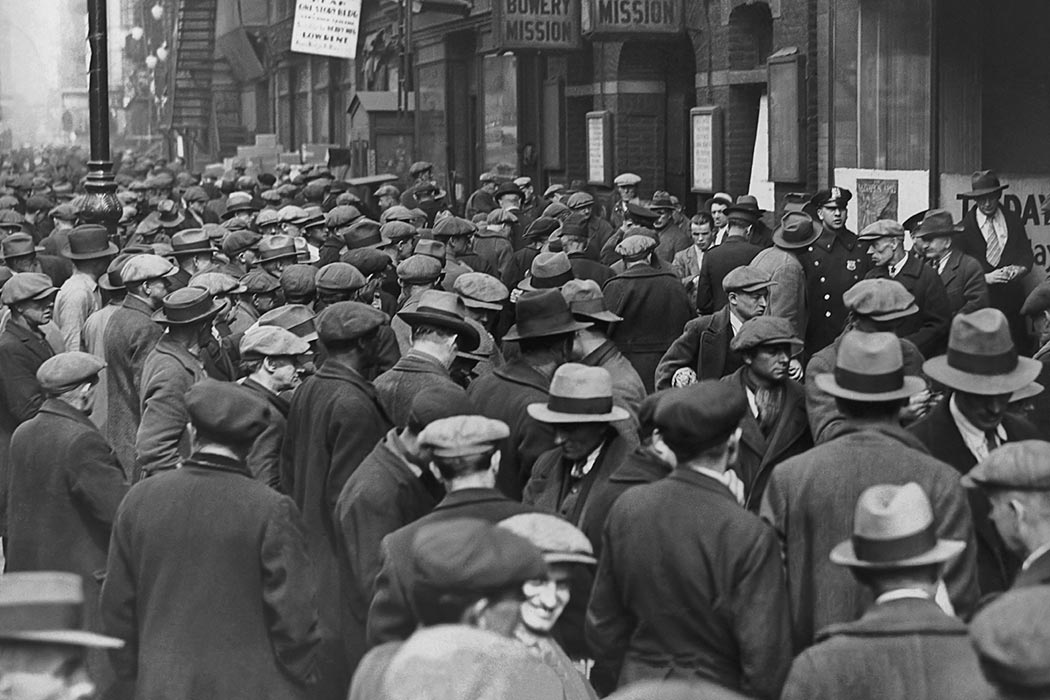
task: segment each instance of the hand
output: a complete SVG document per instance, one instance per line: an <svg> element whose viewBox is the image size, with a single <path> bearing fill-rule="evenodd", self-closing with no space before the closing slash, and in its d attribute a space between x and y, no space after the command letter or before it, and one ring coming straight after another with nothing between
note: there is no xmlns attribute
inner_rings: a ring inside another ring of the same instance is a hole
<svg viewBox="0 0 1050 700"><path fill-rule="evenodd" d="M1002 284L1008 282L1011 278L1009 273L1005 267L1001 269L997 269L990 272L985 275L985 280L988 285Z"/></svg>
<svg viewBox="0 0 1050 700"><path fill-rule="evenodd" d="M804 370L799 360L795 359L791 359L789 365L788 374L791 379L797 382L802 382L804 375Z"/></svg>
<svg viewBox="0 0 1050 700"><path fill-rule="evenodd" d="M671 384L672 387L683 387L698 383L698 378L696 372L692 369L687 367L684 367L677 370L672 377Z"/></svg>
<svg viewBox="0 0 1050 700"><path fill-rule="evenodd" d="M510 304L515 304L522 295L524 293L522 289L514 288L510 294Z"/></svg>
<svg viewBox="0 0 1050 700"><path fill-rule="evenodd" d="M927 413L930 407L931 393L927 388L910 397L908 402L901 410L899 414L900 422L905 425L909 424L917 420Z"/></svg>

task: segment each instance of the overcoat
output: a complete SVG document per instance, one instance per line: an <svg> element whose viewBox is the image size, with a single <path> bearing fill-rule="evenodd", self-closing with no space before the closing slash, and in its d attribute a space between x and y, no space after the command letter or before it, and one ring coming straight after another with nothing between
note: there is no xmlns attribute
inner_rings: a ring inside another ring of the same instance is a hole
<svg viewBox="0 0 1050 700"><path fill-rule="evenodd" d="M722 284L726 275L737 267L749 265L762 249L739 236L732 236L725 239L723 243L708 250L704 256L699 275L697 291L697 309L702 314L709 314L719 310L727 304L728 298Z"/></svg>
<svg viewBox="0 0 1050 700"><path fill-rule="evenodd" d="M630 418L613 424L622 435L633 446L638 444L638 422L637 417L640 406L647 394L645 386L637 372L612 341L608 340L579 361L584 365L605 368L612 376L613 404L623 408L630 413Z"/></svg>
<svg viewBox="0 0 1050 700"><path fill-rule="evenodd" d="M474 518L496 523L506 518L535 510L505 496L493 488L467 488L450 492L430 513L394 531L383 538L380 550L380 568L375 580L374 592L368 614L367 642L370 647L389 642L407 639L417 627L418 617L412 595L416 577L411 554L412 543L416 533L427 524L459 518Z"/></svg>
<svg viewBox="0 0 1050 700"><path fill-rule="evenodd" d="M698 249L693 245L676 253L671 265L672 270L683 284L692 307L696 308L696 298L698 278L701 264L698 258Z"/></svg>
<svg viewBox="0 0 1050 700"><path fill-rule="evenodd" d="M568 255L575 279L588 280L592 280L600 286L602 286L610 279L616 275L609 267L589 258L586 253L572 253Z"/></svg>
<svg viewBox="0 0 1050 700"><path fill-rule="evenodd" d="M943 283L937 273L912 253L907 253L903 266L894 280L901 283L914 297L919 312L903 318L896 332L902 338L910 341L916 345L925 358L929 358L941 353L946 347L951 315L951 306ZM865 278L889 278L888 267L874 267Z"/></svg>
<svg viewBox="0 0 1050 700"><path fill-rule="evenodd" d="M977 537L977 568L982 595L1009 589L1021 561L1007 548L990 517L990 503L981 489L966 489ZM912 433L934 457L952 466L960 475L968 473L976 463L976 459L967 447L960 434L948 406L950 397L946 397L922 419L909 428ZM1028 439L1046 439L1031 424L1022 419L1007 413L1003 418L1002 424L1010 442Z"/></svg>
<svg viewBox="0 0 1050 700"><path fill-rule="evenodd" d="M588 246L586 252L587 257L593 260L605 264L609 264L602 257L601 253L608 240L613 236L616 231L611 223L605 219L598 216L592 215L588 220L587 224L588 230Z"/></svg>
<svg viewBox="0 0 1050 700"><path fill-rule="evenodd" d="M938 273L947 293L952 316L961 313L969 313L990 306L988 286L984 279L984 271L978 261L959 250L948 249L948 260L943 271Z"/></svg>
<svg viewBox="0 0 1050 700"><path fill-rule="evenodd" d="M190 455L190 442L187 427L189 419L185 404L185 395L195 383L205 378L204 368L199 359L167 335L163 335L145 361L142 374L141 401L141 420L136 438L137 468L140 473L151 474L160 470L176 468L181 458Z"/></svg>
<svg viewBox="0 0 1050 700"><path fill-rule="evenodd" d="M826 347L840 334L845 325L848 314L842 298L844 292L865 277L871 266L871 259L867 253L868 245L858 242L856 234L844 228L836 232L826 228L817 240L798 254L805 271L807 287L806 297L809 316L805 346L810 352Z"/></svg>
<svg viewBox="0 0 1050 700"><path fill-rule="evenodd" d="M587 615L586 636L598 659L624 658L619 686L640 680L702 677L762 698L776 698L791 663L790 628L784 574L775 533L756 516L742 508L725 486L705 474L678 468L670 476L653 483L632 488L615 500L605 526L602 554Z"/></svg>
<svg viewBox="0 0 1050 700"><path fill-rule="evenodd" d="M750 266L764 272L770 276L773 284L769 289L769 297L766 315L788 319L798 339L805 339L809 319L807 303L807 283L804 269L796 254L772 246L763 249L751 262Z"/></svg>
<svg viewBox="0 0 1050 700"><path fill-rule="evenodd" d="M469 385L467 393L479 414L506 423L511 431L509 437L501 443L500 467L496 479L497 487L510 498L519 499L532 471L533 465L540 454L554 447L554 432L552 426L539 422L527 414L527 405L534 403L546 403L550 380L532 368L522 358L517 358L496 369L490 374L478 378Z"/></svg>
<svg viewBox="0 0 1050 700"><path fill-rule="evenodd" d="M482 226L475 235L473 243L473 250L476 255L488 261L487 269L479 270L497 277L499 273L509 261L515 252L507 236L501 231L492 231ZM469 264L474 267L468 260L463 260Z"/></svg>
<svg viewBox="0 0 1050 700"><path fill-rule="evenodd" d="M667 264L657 269L649 264L633 265L608 281L603 289L607 307L625 320L610 325L610 338L635 368L649 393L654 389L654 374L660 359L694 314L683 286Z"/></svg>
<svg viewBox="0 0 1050 700"><path fill-rule="evenodd" d="M662 229L657 229L659 244L656 249L657 255L667 263L671 263L678 252L692 246L692 238L687 229L683 230L675 221L671 221Z"/></svg>
<svg viewBox="0 0 1050 700"><path fill-rule="evenodd" d="M1013 583L1012 588L1019 588L1043 585L1050 585L1050 552L1045 552L1030 563L1029 567L1018 571Z"/></svg>
<svg viewBox="0 0 1050 700"><path fill-rule="evenodd" d="M246 378L239 383L265 401L271 408L268 425L255 441L247 458L246 462L250 472L254 478L266 484L272 488L280 490L280 463L282 446L287 427L287 418L290 408L289 401L250 378Z"/></svg>
<svg viewBox="0 0 1050 700"><path fill-rule="evenodd" d="M167 471L135 484L119 507L113 529L101 606L105 633L124 639L127 645L112 655L119 676L134 680L136 700L194 700L212 698L253 700L306 698L305 685L315 674L317 631L316 585L302 520L291 499L250 478L245 465L233 459L197 453L176 470Z"/></svg>
<svg viewBox="0 0 1050 700"><path fill-rule="evenodd" d="M686 323L681 334L670 346L661 358L655 371L655 390L670 389L673 376L677 370L686 367L694 369L699 380L720 378L738 369L741 365L740 356L729 349L729 343L732 336L729 309L727 305L713 314L701 316Z"/></svg>
<svg viewBox="0 0 1050 700"><path fill-rule="evenodd" d="M117 304L110 303L87 318L84 326L83 335L85 351L105 360L105 333L111 319L121 307ZM108 409L108 382L109 370L105 367L99 372L91 415L91 419L104 435L107 433Z"/></svg>
<svg viewBox="0 0 1050 700"><path fill-rule="evenodd" d="M402 428L406 426L411 410L412 399L422 390L433 387L443 387L451 391L463 393L463 389L454 383L449 376L448 370L432 356L418 350L408 350L392 368L381 374L373 382L379 402L396 427Z"/></svg>
<svg viewBox="0 0 1050 700"><path fill-rule="evenodd" d="M832 564L828 558L832 547L851 537L857 500L865 489L878 484L918 483L930 498L938 537L966 542L968 548L944 568L944 580L957 614L967 615L978 599L972 519L958 472L930 455L913 435L893 425L863 426L848 424L840 436L777 465L770 478L760 512L779 532L784 550L796 653L813 643L819 630L828 625L857 619L872 602L871 594L845 568Z"/></svg>
<svg viewBox="0 0 1050 700"><path fill-rule="evenodd" d="M966 625L956 618L948 616L931 600L901 599L874 605L859 620L833 625L822 631L820 642L802 653L794 662L784 688L782 700L917 700L985 700L997 696L981 672L977 656L970 642Z"/></svg>

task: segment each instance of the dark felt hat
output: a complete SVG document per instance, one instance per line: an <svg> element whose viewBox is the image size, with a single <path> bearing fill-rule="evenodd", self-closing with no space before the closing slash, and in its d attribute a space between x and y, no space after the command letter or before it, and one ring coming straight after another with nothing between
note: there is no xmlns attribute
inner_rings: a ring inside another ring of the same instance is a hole
<svg viewBox="0 0 1050 700"><path fill-rule="evenodd" d="M75 260L83 260L105 258L116 255L119 251L116 245L109 241L108 231L103 226L92 224L83 224L76 227L69 232L68 243L61 252L63 256Z"/></svg>
<svg viewBox="0 0 1050 700"><path fill-rule="evenodd" d="M661 398L656 407L653 420L665 443L676 452L698 454L726 441L737 428L747 409L746 395L738 384L711 380L705 380L689 386L670 390Z"/></svg>
<svg viewBox="0 0 1050 700"><path fill-rule="evenodd" d="M977 198L1002 192L1010 186L1002 184L994 170L984 170L974 172L971 177L971 191L957 195L958 199L969 198Z"/></svg>
<svg viewBox="0 0 1050 700"><path fill-rule="evenodd" d="M186 325L212 318L219 312L220 308L213 300L212 296L203 288L189 286L184 288L173 291L164 298L162 308L153 313L152 318L155 322L165 325Z"/></svg>
<svg viewBox="0 0 1050 700"><path fill-rule="evenodd" d="M574 319L567 302L557 289L546 289L522 295L515 304L516 322L504 336L504 340L517 340L552 336L571 333L594 325L588 322L579 322Z"/></svg>
<svg viewBox="0 0 1050 700"><path fill-rule="evenodd" d="M480 336L474 327L467 323L464 317L464 305L457 294L438 290L428 290L421 295L417 307L412 311L401 311L396 315L411 326L424 324L446 329L458 334L457 346L460 350L468 352L478 347Z"/></svg>

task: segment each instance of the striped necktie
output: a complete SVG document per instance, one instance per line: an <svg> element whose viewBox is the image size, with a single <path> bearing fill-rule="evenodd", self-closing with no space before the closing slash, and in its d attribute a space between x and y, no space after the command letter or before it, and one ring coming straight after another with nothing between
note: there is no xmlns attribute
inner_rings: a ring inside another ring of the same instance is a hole
<svg viewBox="0 0 1050 700"><path fill-rule="evenodd" d="M992 217L987 217L984 226L984 235L986 242L986 257L989 263L994 267L998 267L1002 253L1002 247L997 233L994 226Z"/></svg>

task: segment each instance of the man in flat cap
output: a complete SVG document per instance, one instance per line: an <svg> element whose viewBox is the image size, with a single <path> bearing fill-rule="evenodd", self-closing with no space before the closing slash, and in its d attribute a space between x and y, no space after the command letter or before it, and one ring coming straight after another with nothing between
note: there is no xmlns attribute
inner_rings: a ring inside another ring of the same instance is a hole
<svg viewBox="0 0 1050 700"><path fill-rule="evenodd" d="M930 456L915 437L899 426L898 416L905 399L924 388L923 380L904 374L900 342L893 334L850 331L841 340L833 373L806 377L835 398L839 409L846 417L847 425L837 437L775 466L768 483L761 508L762 516L776 528L783 543L789 590L795 653L811 645L825 626L855 620L863 613L869 599L865 590L843 569L832 566L828 556L834 546L851 535L849 524L860 494L871 485L916 482L932 501L937 536L967 543L966 551L947 565L944 575L947 596L956 613L965 617L973 608L978 596L973 523L958 473L945 463Z"/></svg>
<svg viewBox="0 0 1050 700"><path fill-rule="evenodd" d="M669 266L654 264L657 240L633 227L628 235L617 247L617 251L623 258L626 269L605 283L603 291L608 309L624 319L611 327L610 337L633 365L644 383L647 391L653 391L655 373L661 358L694 314L684 289Z"/></svg>
<svg viewBox="0 0 1050 700"><path fill-rule="evenodd" d="M574 192L564 203L572 210L572 214L569 218L575 223L582 223L587 233L587 246L585 250L587 258L596 262L600 259L602 249L616 231L611 223L598 214L600 207L596 206L595 198L589 192Z"/></svg>
<svg viewBox="0 0 1050 700"><path fill-rule="evenodd" d="M500 273L500 279L507 287L513 289L523 280L530 271L532 262L542 251L550 236L558 230L561 224L558 220L546 216L542 216L531 223L522 235L522 247L515 251Z"/></svg>
<svg viewBox="0 0 1050 700"><path fill-rule="evenodd" d="M264 270L256 269L247 273L240 281L245 290L240 296L230 315L228 325L233 336L244 333L251 325L258 321L261 315L279 306L279 296L281 289L280 280ZM317 271L311 271L315 276Z"/></svg>
<svg viewBox="0 0 1050 700"><path fill-rule="evenodd" d="M990 505L989 516L1007 547L1023 560L1011 588L1020 588L1050 584L1050 443L1040 440L1024 440L1005 444L995 449L964 476L961 483L968 488L978 490L985 494Z"/></svg>
<svg viewBox="0 0 1050 700"><path fill-rule="evenodd" d="M400 199L400 190L393 184L388 183L381 186L375 190L374 195L376 198L378 208L380 213L384 212L391 207L399 203Z"/></svg>
<svg viewBox="0 0 1050 700"><path fill-rule="evenodd" d="M245 460L253 443L269 422L269 406L242 386L208 379L190 388L185 397L186 414L193 430L193 452L180 469L166 471L136 484L121 504L114 525L101 603L104 630L126 642L125 650L112 656L119 677L134 683L136 697L303 698L316 673L318 630L315 575L302 519L292 500L250 477Z"/></svg>
<svg viewBox="0 0 1050 700"><path fill-rule="evenodd" d="M812 350L823 348L832 342L840 333L846 322L847 311L843 304L843 294L855 283L865 278L871 266L871 260L867 252L867 246L858 242L857 235L846 227L847 207L853 193L845 188L833 187L817 193L808 206L818 217L822 230L821 235L801 253L800 258L806 273L809 318L804 346Z"/></svg>
<svg viewBox="0 0 1050 700"><path fill-rule="evenodd" d="M381 564L380 544L386 535L428 514L446 494L438 471L431 464L418 438L427 425L441 419L474 413L472 407L464 392L457 386L436 385L417 392L409 401L408 419L403 429L392 428L347 480L339 496L334 514L337 531L338 553L344 610L344 635L351 666L355 666L367 649L366 638L368 611L372 598L373 586Z"/></svg>
<svg viewBox="0 0 1050 700"><path fill-rule="evenodd" d="M688 233L679 226L675 219L677 212L677 207L669 192L661 190L654 193L648 207L659 215L653 226L659 241L656 253L665 263L671 263L678 252L687 248L691 245L692 241Z"/></svg>
<svg viewBox="0 0 1050 700"><path fill-rule="evenodd" d="M486 215L497 208L494 195L499 185L498 177L494 173L486 172L479 177L479 187L468 197L465 208L465 217L471 221L475 215L480 213Z"/></svg>
<svg viewBox="0 0 1050 700"><path fill-rule="evenodd" d="M1050 696L1050 631L1050 587L1036 586L1004 593L973 618L970 628L970 639L977 654L982 672L997 693L990 696L1002 700L1047 700Z"/></svg>
<svg viewBox="0 0 1050 700"><path fill-rule="evenodd" d="M628 203L641 204L637 190L642 178L635 173L625 172L616 176L613 183L616 189L618 197L610 212L610 222L615 230L621 228L626 218L626 208Z"/></svg>
<svg viewBox="0 0 1050 700"><path fill-rule="evenodd" d="M961 475L968 473L976 464L986 459L991 451L1006 443L1042 437L1032 424L1008 411L1014 392L1026 390L1041 371L1041 363L1030 358L1017 356L1008 321L998 309L991 307L953 318L947 354L927 360L923 366L924 374L948 389L946 396L922 419L908 428L934 457L950 465ZM1003 542L992 521L988 498L982 491L970 489L969 494L974 524L977 534L977 565L982 595L1003 590L1009 587L1021 563Z"/></svg>
<svg viewBox="0 0 1050 700"><path fill-rule="evenodd" d="M416 195L418 188L424 185L428 186L432 185L432 177L433 165L425 161L419 161L411 164L409 174L413 181L400 195L400 204L410 209L417 207L419 203Z"/></svg>
<svg viewBox="0 0 1050 700"><path fill-rule="evenodd" d="M921 250L926 262L932 265L943 283L949 301L950 317L960 313L968 313L989 306L988 288L984 278L984 272L979 262L956 247L955 241L962 232L962 227L954 224L949 211L933 209L925 212L923 217L911 234L916 244L912 250Z"/></svg>
<svg viewBox="0 0 1050 700"><path fill-rule="evenodd" d="M535 510L506 497L496 489L496 474L500 467L502 456L499 446L509 435L510 431L506 423L476 415L460 415L432 421L419 435L419 445L431 463L439 472L448 493L430 513L384 537L380 552L380 569L375 581L374 593L368 615L368 643L373 646L387 642L407 639L427 613L437 612L419 608L412 594L418 583L418 571L414 564L413 542L427 525L463 518L470 518L495 523L511 516Z"/></svg>
<svg viewBox="0 0 1050 700"><path fill-rule="evenodd" d="M709 677L729 688L762 698L777 698L791 659L787 592L776 534L765 523L742 507L743 488L730 469L738 451L740 424L748 405L742 390L730 383L707 381L671 391L656 407L655 421L662 441L674 454L678 465L671 475L654 483L631 488L616 500L605 523L602 549L587 617L586 636L597 659L623 661L618 683L621 687L640 680Z"/></svg>
<svg viewBox="0 0 1050 700"><path fill-rule="evenodd" d="M701 314L711 314L725 306L728 299L722 282L727 274L738 267L747 265L761 252L761 248L749 242L748 237L750 230L758 221L754 212L747 208L735 206L726 209L728 228L724 241L704 255L697 284L697 308Z"/></svg>
<svg viewBox="0 0 1050 700"><path fill-rule="evenodd" d="M323 365L296 390L292 400L281 459L281 489L293 498L303 515L312 554L317 566L323 644L319 653L320 696L333 699L345 693L351 675L346 665L343 643L334 509L345 482L362 461L393 426L365 375L375 358L380 330L388 318L381 311L359 302L346 301L333 304L320 313L315 320L319 340L326 355Z"/></svg>
<svg viewBox="0 0 1050 700"><path fill-rule="evenodd" d="M727 293L727 304L718 311L689 321L661 358L655 370L655 388L659 390L675 386L683 386L705 379L716 379L733 373L742 366L742 358L730 346L732 339L747 320L765 315L771 281L767 273L748 266L741 266L727 274L722 283Z"/></svg>
<svg viewBox="0 0 1050 700"><path fill-rule="evenodd" d="M473 271L494 275L498 272L493 260L477 255L473 250L473 239L478 227L471 222L454 216L449 216L436 223L433 229L434 238L446 244L446 255L445 276L442 283L446 291L451 291L455 280L459 275Z"/></svg>
<svg viewBox="0 0 1050 700"><path fill-rule="evenodd" d="M38 252L31 236L24 233L16 233L5 236L0 244L0 248L5 266L15 273L22 272L41 272L47 275L55 286L60 287L71 276L73 269L69 260L55 255L47 255Z"/></svg>
<svg viewBox="0 0 1050 700"><path fill-rule="evenodd" d="M984 699L993 696L980 671L978 660L961 621L945 613L935 601L944 564L961 553L967 542L938 538L929 498L917 483L878 484L863 491L856 505L851 537L837 545L830 553L832 563L849 569L853 576L870 591L874 602L859 620L832 625L822 630L817 644L804 651L794 662L781 697L785 700L837 700L848 697L858 700L910 700L919 696L933 700Z"/></svg>
<svg viewBox="0 0 1050 700"><path fill-rule="evenodd" d="M904 249L904 228L896 222L889 220L879 220L869 225L862 231L857 240L868 247L872 262L872 266L865 278L889 278L900 282L913 296L919 312L902 319L899 331L900 336L914 343L925 357L930 357L942 351L946 343L951 310L944 286L936 272L915 255Z"/></svg>
<svg viewBox="0 0 1050 700"><path fill-rule="evenodd" d="M561 242L563 252L568 255L575 279L586 279L595 281L600 287L615 275L611 268L590 257L587 251L590 239L590 235L587 229L574 217L570 221L564 222L558 234L558 238Z"/></svg>

